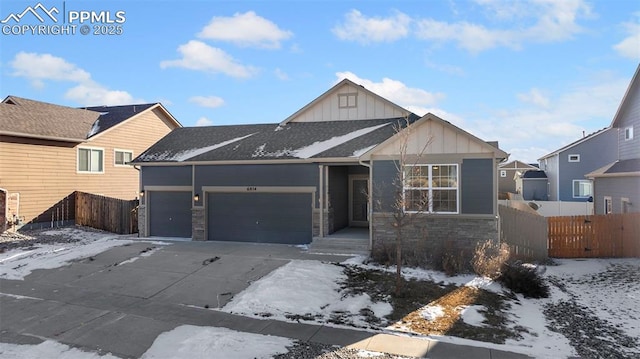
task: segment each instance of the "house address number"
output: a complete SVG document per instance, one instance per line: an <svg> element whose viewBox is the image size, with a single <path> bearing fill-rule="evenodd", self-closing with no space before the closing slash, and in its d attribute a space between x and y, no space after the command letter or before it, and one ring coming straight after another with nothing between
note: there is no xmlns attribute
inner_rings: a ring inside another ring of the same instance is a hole
<svg viewBox="0 0 640 359"><path fill-rule="evenodd" d="M257 191L257 187L247 187L246 190L251 192L256 191Z"/></svg>

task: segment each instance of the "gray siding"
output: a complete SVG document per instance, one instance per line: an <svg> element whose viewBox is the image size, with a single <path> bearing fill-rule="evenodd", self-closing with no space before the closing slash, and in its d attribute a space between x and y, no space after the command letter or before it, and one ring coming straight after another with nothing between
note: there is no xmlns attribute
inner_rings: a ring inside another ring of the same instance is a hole
<svg viewBox="0 0 640 359"><path fill-rule="evenodd" d="M493 202L496 195L493 191L493 159L464 159L460 171L461 175L460 194L461 198L460 203L461 207L460 212L464 214L493 214Z"/></svg>
<svg viewBox="0 0 640 359"><path fill-rule="evenodd" d="M386 161L372 161L372 176L373 212L391 212L394 210L393 206L397 198L402 192L401 184L398 180L398 171L395 161L388 160Z"/></svg>
<svg viewBox="0 0 640 359"><path fill-rule="evenodd" d="M640 177L634 176L628 177L604 177L598 178L595 182L595 210L596 214L604 214L604 197L607 196L612 198L612 209L613 213L621 213L622 205L621 198L628 198L632 205L628 208L630 212L640 212L640 182Z"/></svg>
<svg viewBox="0 0 640 359"><path fill-rule="evenodd" d="M614 162L617 158L617 131L614 129L610 129L595 136L560 153L558 158L560 169L559 177L558 200L563 201L570 201L585 202L588 198L573 198L573 180L586 180L585 175L610 163ZM574 154L580 155L580 162L569 162L568 157Z"/></svg>
<svg viewBox="0 0 640 359"><path fill-rule="evenodd" d="M202 186L304 186L313 186L317 188L319 181L319 172L318 165L314 164L272 164L270 165L212 165L196 166L195 171L195 189L196 193L202 193ZM316 196L320 195L316 188Z"/></svg>
<svg viewBox="0 0 640 359"><path fill-rule="evenodd" d="M341 166L333 166L329 168L329 195L328 193L331 208L333 211L333 226L334 232L349 225L348 202L348 177L349 167Z"/></svg>
<svg viewBox="0 0 640 359"><path fill-rule="evenodd" d="M554 155L544 160L540 161L540 168L544 171L547 176L548 183L547 194L547 201L559 201L558 189L559 171L558 155Z"/></svg>
<svg viewBox="0 0 640 359"><path fill-rule="evenodd" d="M620 113L619 118L615 125L619 129L618 133L619 153L620 160L640 158L640 85L637 85L632 88L632 92L628 93L626 98L624 111ZM625 140L625 136L624 129L633 125L634 137L632 140Z"/></svg>
<svg viewBox="0 0 640 359"><path fill-rule="evenodd" d="M548 197L547 194L548 183L547 179L526 179L526 178L522 180L523 182L523 186L522 195L524 200L531 200L544 201Z"/></svg>
<svg viewBox="0 0 640 359"><path fill-rule="evenodd" d="M156 167L146 166L141 166L141 177L143 186L191 186L192 166L160 166Z"/></svg>

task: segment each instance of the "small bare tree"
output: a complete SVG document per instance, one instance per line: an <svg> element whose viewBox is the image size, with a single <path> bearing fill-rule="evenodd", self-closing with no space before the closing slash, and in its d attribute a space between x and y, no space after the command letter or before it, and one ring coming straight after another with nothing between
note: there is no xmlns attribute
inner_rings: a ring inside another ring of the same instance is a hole
<svg viewBox="0 0 640 359"><path fill-rule="evenodd" d="M405 192L404 187L426 187L420 182L425 180L420 166L416 166L421 160L428 147L432 142L432 138L427 138L423 144L416 144L416 153L410 153L409 145L413 129L408 117L404 117L403 122L395 125L395 131L398 138L398 159L394 161L396 168L396 176L392 183L395 190L393 200L388 204L382 203L382 199L376 199L376 207L381 210L388 208L391 212L390 224L394 229L396 276L396 284L395 293L397 297L401 294L403 287L402 267L403 261L403 242L405 235L405 229L410 225L423 213L429 211L429 194L418 190Z"/></svg>

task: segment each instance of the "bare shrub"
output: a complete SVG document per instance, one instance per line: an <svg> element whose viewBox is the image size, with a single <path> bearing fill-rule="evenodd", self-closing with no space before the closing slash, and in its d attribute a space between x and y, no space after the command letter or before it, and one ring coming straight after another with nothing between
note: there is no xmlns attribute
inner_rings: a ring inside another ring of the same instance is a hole
<svg viewBox="0 0 640 359"><path fill-rule="evenodd" d="M477 243L471 263L473 269L476 274L493 279L500 277L504 266L507 262L510 256L510 251L509 246L505 243L498 243L492 240L488 240L483 242Z"/></svg>
<svg viewBox="0 0 640 359"><path fill-rule="evenodd" d="M523 294L526 298L547 298L549 295L549 288L535 266L517 261L513 263L506 263L503 268L501 277L499 279L505 286L514 292Z"/></svg>

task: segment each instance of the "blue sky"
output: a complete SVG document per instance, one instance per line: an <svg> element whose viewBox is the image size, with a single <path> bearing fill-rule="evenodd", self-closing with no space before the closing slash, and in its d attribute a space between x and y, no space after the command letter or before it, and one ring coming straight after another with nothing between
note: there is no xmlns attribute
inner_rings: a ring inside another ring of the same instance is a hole
<svg viewBox="0 0 640 359"><path fill-rule="evenodd" d="M0 96L12 95L74 107L155 102L160 102L185 126L280 122L345 77L420 115L430 111L485 140L497 140L512 158L530 162L587 134L609 125L640 60L640 2L629 0L586 1L580 0L368 1L69 1L40 1L45 9L57 8L60 12L42 23L28 12L19 22L9 18L3 25L0 43ZM50 35L26 33L16 25L76 25L75 34ZM37 1L1 0L0 20L38 5ZM102 18L70 21L71 12L101 14ZM96 35L93 31L102 29L122 34ZM81 25L89 25L88 35L80 34Z"/></svg>

